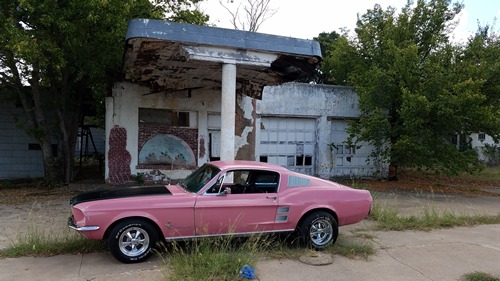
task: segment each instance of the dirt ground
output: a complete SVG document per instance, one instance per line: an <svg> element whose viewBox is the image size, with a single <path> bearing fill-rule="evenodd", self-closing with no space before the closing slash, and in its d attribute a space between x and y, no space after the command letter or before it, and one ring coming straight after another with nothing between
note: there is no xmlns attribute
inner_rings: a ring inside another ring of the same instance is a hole
<svg viewBox="0 0 500 281"><path fill-rule="evenodd" d="M0 222L3 227L4 231L0 232L0 249L8 247L14 241L22 237L26 237L26 233L44 233L44 235L59 235L63 232L69 230L67 226L67 220L70 214L69 198L79 193L100 188L106 188L107 185L99 183L75 183L68 186L48 189L37 186L0 188Z"/></svg>
<svg viewBox="0 0 500 281"><path fill-rule="evenodd" d="M468 196L500 196L500 177L500 167L487 170L483 174L474 176L468 175L448 177L444 176L436 177L438 176L420 174L413 172L404 171L399 174L397 181L373 180L344 180L343 183L349 186L379 191L389 191L398 190L403 191L426 192L435 193L454 194Z"/></svg>

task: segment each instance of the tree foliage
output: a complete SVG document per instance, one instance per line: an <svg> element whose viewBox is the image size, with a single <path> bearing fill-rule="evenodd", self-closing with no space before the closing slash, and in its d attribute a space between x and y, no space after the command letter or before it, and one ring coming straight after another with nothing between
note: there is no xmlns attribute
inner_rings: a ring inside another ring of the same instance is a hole
<svg viewBox="0 0 500 281"><path fill-rule="evenodd" d="M498 137L500 132L499 87L498 35L488 34L488 29L484 28L466 44L458 45L451 44L448 37L455 25L454 18L464 6L447 0L419 0L414 3L410 2L398 13L391 7L384 9L378 5L358 18L354 39L344 35L336 40L330 53L325 59L323 72L327 72L332 76L326 81L341 84L345 83L354 86L358 94L361 114L358 122L352 123L349 129L351 136L349 141L355 143L366 141L374 146L373 158L390 163L394 166L414 167L452 174L464 171L471 172L479 167L476 154L467 143L467 136L473 132L482 132ZM450 139L459 136L458 148Z"/></svg>
<svg viewBox="0 0 500 281"><path fill-rule="evenodd" d="M91 101L96 104L106 91L121 72L124 38L128 20L135 18L150 18L161 19L166 17L174 20L186 22L205 23L208 17L196 11L190 10L190 4L200 0L176 0L151 2L146 0L0 0L0 85L16 93L18 100L22 103L28 123L23 125L27 132L37 140L42 150L46 179L67 182L71 181L74 149L84 102ZM57 151L52 150L53 142L57 143Z"/></svg>
<svg viewBox="0 0 500 281"><path fill-rule="evenodd" d="M314 82L321 84L327 84L346 85L340 81L337 80L338 75L334 75L335 68L330 64L334 61L332 59L321 61L317 71L316 77L314 78ZM320 33L317 38L316 36L313 40L317 41L320 45L322 52L322 57L331 57L336 45L338 40L339 40L340 34L334 31L329 33L325 32Z"/></svg>

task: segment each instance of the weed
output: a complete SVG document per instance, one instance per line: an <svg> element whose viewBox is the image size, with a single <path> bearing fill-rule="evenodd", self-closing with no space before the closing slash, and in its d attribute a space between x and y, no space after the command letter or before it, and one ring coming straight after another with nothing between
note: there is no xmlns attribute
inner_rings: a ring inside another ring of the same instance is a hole
<svg viewBox="0 0 500 281"><path fill-rule="evenodd" d="M91 240L80 235L66 227L60 229L53 228L60 221L50 221L40 225L37 213L44 209L40 205L34 203L26 221L21 224L27 228L19 228L17 237L11 240L11 245L4 249L0 249L0 257L40 256L49 256L61 254L68 254L85 253L101 251L106 248L106 243L101 241Z"/></svg>
<svg viewBox="0 0 500 281"><path fill-rule="evenodd" d="M170 267L169 274L169 280L234 280L238 278L239 271L245 264L254 265L262 253L263 253L275 243L274 239L268 239L272 236L253 235L247 238L234 238L230 236L195 239L184 243L173 243L170 255L166 257L160 254L164 263Z"/></svg>
<svg viewBox="0 0 500 281"><path fill-rule="evenodd" d="M66 254L87 253L101 251L107 247L105 242L87 239L68 229L60 233L30 227L27 233L19 236L8 248L0 250L0 257L40 256L49 256L61 254Z"/></svg>
<svg viewBox="0 0 500 281"><path fill-rule="evenodd" d="M373 255L375 253L375 249L373 245L365 240L360 242L359 239L355 239L341 236L335 244L327 248L327 251L333 254L341 255L351 259L358 258L362 258L367 260L369 256Z"/></svg>
<svg viewBox="0 0 500 281"><path fill-rule="evenodd" d="M468 273L462 276L461 280L466 281L500 281L500 277L495 277L487 273L479 272L471 272L473 273Z"/></svg>
<svg viewBox="0 0 500 281"><path fill-rule="evenodd" d="M137 184L141 185L145 183L145 177L144 173L138 173L135 175L133 175L134 182Z"/></svg>
<svg viewBox="0 0 500 281"><path fill-rule="evenodd" d="M180 243L172 243L169 249L165 249L171 254L160 253L163 263L169 267L169 280L236 280L240 269L245 263L254 266L260 258L297 259L311 249L299 247L297 243L276 235L254 235L247 238L234 238L230 236L221 237L203 238ZM337 243L324 250L330 253L341 255L351 258L361 258L366 259L376 251L371 244L347 237L340 236Z"/></svg>
<svg viewBox="0 0 500 281"><path fill-rule="evenodd" d="M440 228L450 228L460 226L472 226L480 224L495 224L500 223L500 214L496 215L483 215L477 214L473 215L465 214L456 214L450 211L439 211L434 208L426 208L418 214L405 216L399 214L396 209L378 204L375 204L369 217L371 219L377 222L376 228L380 230L394 230L398 231L407 230L420 230L427 231Z"/></svg>

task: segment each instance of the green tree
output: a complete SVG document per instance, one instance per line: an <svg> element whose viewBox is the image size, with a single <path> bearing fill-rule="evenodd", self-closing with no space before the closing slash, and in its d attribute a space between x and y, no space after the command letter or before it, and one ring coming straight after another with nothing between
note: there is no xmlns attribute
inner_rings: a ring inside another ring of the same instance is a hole
<svg viewBox="0 0 500 281"><path fill-rule="evenodd" d="M324 83L340 85L346 84L337 80L338 75L333 74L332 72L337 69L329 65L334 61L330 59L321 61L317 70L314 80L317 83ZM329 33L323 32L318 35L319 36L312 39L319 42L323 57L330 57L335 49L337 42L340 36L340 34L334 31Z"/></svg>
<svg viewBox="0 0 500 281"><path fill-rule="evenodd" d="M191 8L191 4L201 0L172 0L168 1L126 0L0 0L0 84L16 94L18 100L22 103L28 123L23 125L27 132L37 140L42 150L46 180L68 183L73 177L73 160L77 131L81 116L83 103L90 100L103 104L102 99L104 94L121 72L120 68L124 45L124 37L128 20L135 18L171 19L186 22L204 23L208 20L207 16ZM51 150L54 139L57 144L57 151Z"/></svg>
<svg viewBox="0 0 500 281"><path fill-rule="evenodd" d="M349 38L345 35L338 39L330 56L325 58L330 71L335 77L329 80L344 82L355 87L358 94L361 114L358 122L352 123L349 129L351 143L367 142L374 146L372 157L375 161L389 163L394 167L413 167L452 174L464 171L471 172L479 167L476 153L464 141L459 148L449 140L455 135L465 136L473 132L483 132L497 137L500 130L500 117L498 105L498 59L493 59L496 54L492 45L498 45L497 37L486 40L474 39L466 46L453 46L448 37L452 30L454 18L464 6L447 0L417 0L415 5L410 1L399 14L391 7L384 10L378 4L358 19L355 38ZM497 105L492 104L496 99Z"/></svg>

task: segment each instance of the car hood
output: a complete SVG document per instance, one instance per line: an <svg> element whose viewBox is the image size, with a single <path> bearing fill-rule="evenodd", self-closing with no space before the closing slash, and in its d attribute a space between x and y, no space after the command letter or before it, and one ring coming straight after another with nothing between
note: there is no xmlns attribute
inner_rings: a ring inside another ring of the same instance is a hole
<svg viewBox="0 0 500 281"><path fill-rule="evenodd" d="M103 190L99 190L81 194L77 195L70 199L70 205L73 206L85 202L100 200L133 197L137 196L160 195L171 195L172 193L164 186L130 186L128 187L122 187Z"/></svg>

